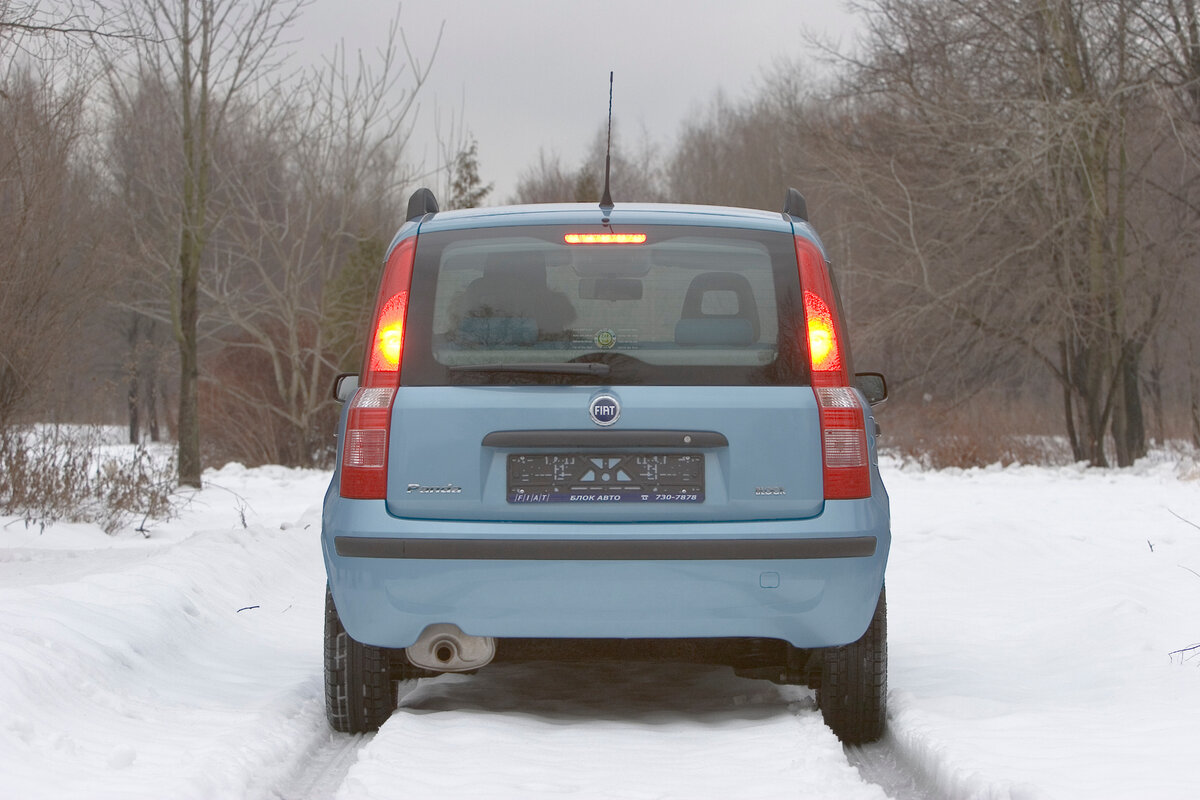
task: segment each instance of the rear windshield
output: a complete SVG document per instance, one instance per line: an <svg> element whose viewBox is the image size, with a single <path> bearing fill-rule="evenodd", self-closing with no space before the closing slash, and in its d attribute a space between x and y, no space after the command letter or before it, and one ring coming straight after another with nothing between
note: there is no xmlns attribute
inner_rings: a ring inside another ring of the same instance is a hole
<svg viewBox="0 0 1200 800"><path fill-rule="evenodd" d="M798 355L798 279L794 246L791 235L738 229L679 226L643 226L644 243L567 243L568 234L609 232L601 229L530 226L429 233L419 235L408 313L401 380L402 385L492 384L717 385L794 385L808 383L807 371Z"/></svg>

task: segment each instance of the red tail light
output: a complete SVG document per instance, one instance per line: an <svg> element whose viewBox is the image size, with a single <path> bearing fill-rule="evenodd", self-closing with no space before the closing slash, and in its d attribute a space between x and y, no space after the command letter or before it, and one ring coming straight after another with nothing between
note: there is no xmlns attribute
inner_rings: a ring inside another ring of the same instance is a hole
<svg viewBox="0 0 1200 800"><path fill-rule="evenodd" d="M852 499L869 497L871 493L868 454L863 412L854 390L848 387L814 387L818 402L822 439L824 495L826 499Z"/></svg>
<svg viewBox="0 0 1200 800"><path fill-rule="evenodd" d="M844 351L841 321L836 316L837 307L827 266L821 253L814 243L805 237L797 236L795 242L805 316L806 348L809 355L811 379L819 410L822 441L824 493L826 499L852 499L869 497L871 492L868 452L863 411L858 396L851 387Z"/></svg>
<svg viewBox="0 0 1200 800"><path fill-rule="evenodd" d="M408 238L394 248L385 266L374 316L375 326L365 358L360 386L350 404L342 453L340 492L341 497L360 499L382 499L386 497L388 444L390 436L390 417L402 361L407 307L417 238Z"/></svg>
<svg viewBox="0 0 1200 800"><path fill-rule="evenodd" d="M827 267L820 251L811 240L797 235L795 242L806 323L807 339L806 344L810 359L813 386L849 386L848 377L842 353L842 328L836 316L836 305Z"/></svg>

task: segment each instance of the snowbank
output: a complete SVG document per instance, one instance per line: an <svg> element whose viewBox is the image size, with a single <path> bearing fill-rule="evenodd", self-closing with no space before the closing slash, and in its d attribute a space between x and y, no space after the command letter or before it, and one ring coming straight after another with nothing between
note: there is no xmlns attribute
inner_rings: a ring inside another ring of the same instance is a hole
<svg viewBox="0 0 1200 800"><path fill-rule="evenodd" d="M902 748L929 771L944 794L955 797L1195 797L1195 718L1185 710L1200 708L1200 658L1170 653L1200 641L1200 530L1178 517L1200 523L1200 484L1188 463L1149 460L1127 471L1020 467L938 472L911 471L887 464L885 478L892 498L895 544L888 574L892 730Z"/></svg>

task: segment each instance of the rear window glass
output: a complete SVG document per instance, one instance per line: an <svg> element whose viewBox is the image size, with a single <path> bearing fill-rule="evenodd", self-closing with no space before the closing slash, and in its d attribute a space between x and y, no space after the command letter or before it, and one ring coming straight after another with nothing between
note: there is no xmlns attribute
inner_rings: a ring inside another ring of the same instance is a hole
<svg viewBox="0 0 1200 800"><path fill-rule="evenodd" d="M423 234L419 237L409 307L401 381L405 385L566 383L675 385L798 384L808 381L796 346L798 282L794 246L790 235L725 228L643 226L644 243L567 243L568 234L607 232L540 226L479 229Z"/></svg>

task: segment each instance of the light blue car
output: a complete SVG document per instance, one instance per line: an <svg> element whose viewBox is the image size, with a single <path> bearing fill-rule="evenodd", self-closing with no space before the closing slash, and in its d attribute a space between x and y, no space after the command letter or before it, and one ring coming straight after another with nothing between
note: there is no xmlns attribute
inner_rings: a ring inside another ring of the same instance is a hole
<svg viewBox="0 0 1200 800"><path fill-rule="evenodd" d="M828 725L846 742L870 741L882 735L886 712L886 636L884 576L890 544L889 503L878 472L872 406L887 396L882 375L854 374L836 285L799 193L789 189L783 213L687 205L534 205L441 212L429 190L418 190L387 256L361 374L340 376L334 394L345 403L338 430L338 463L323 506L322 544L328 576L325 635L326 708L332 728L352 732L375 729L393 712L403 683L444 672L473 672L493 662L562 658L688 661L731 665L740 675L813 686Z"/></svg>

